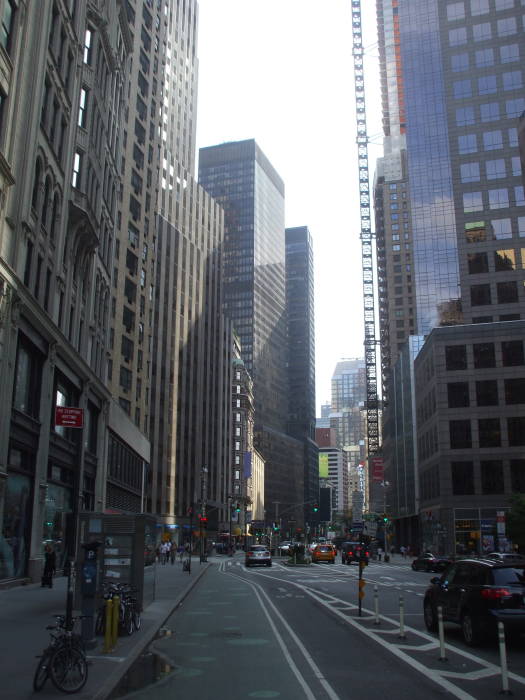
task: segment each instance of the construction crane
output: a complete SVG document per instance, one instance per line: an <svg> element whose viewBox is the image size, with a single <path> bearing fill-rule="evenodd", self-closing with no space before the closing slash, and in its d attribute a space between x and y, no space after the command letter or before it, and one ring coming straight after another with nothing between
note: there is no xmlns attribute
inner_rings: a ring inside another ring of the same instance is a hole
<svg viewBox="0 0 525 700"><path fill-rule="evenodd" d="M380 448L379 423L379 406L377 389L376 336L375 304L374 300L373 237L371 226L371 204L369 180L367 124L366 117L363 47L361 13L361 0L351 0L354 74L359 178L360 235L362 250L363 291L364 311L364 348L366 379L366 407L368 455L376 455Z"/></svg>

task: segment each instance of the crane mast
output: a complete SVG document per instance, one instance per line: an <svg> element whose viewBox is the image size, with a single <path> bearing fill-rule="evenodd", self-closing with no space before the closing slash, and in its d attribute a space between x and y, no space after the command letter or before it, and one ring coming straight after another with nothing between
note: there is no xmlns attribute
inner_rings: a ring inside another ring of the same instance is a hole
<svg viewBox="0 0 525 700"><path fill-rule="evenodd" d="M356 115L359 180L360 233L362 253L363 293L364 311L364 348L366 379L366 409L368 454L373 455L377 454L380 448L379 431L379 412L377 388L377 378L374 285L373 256L371 221L371 208L368 157L368 143L365 98L364 71L361 12L361 0L351 0L352 12L352 32Z"/></svg>

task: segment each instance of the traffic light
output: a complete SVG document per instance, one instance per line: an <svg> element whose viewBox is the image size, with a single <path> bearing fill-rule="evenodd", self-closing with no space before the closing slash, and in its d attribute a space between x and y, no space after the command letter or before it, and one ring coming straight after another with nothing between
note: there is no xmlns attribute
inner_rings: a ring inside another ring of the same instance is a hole
<svg viewBox="0 0 525 700"><path fill-rule="evenodd" d="M383 522L386 524L388 524L389 520L388 516L386 514L384 515L383 516Z"/></svg>
<svg viewBox="0 0 525 700"><path fill-rule="evenodd" d="M313 505L313 512L316 513L319 511L319 508L317 503L316 503L314 504Z"/></svg>
<svg viewBox="0 0 525 700"><path fill-rule="evenodd" d="M279 524L276 522L274 522L273 525L273 529L276 533L277 532L280 530Z"/></svg>
<svg viewBox="0 0 525 700"><path fill-rule="evenodd" d="M204 524L207 523L207 517L205 516L200 516L199 518L200 522Z"/></svg>
<svg viewBox="0 0 525 700"><path fill-rule="evenodd" d="M241 511L240 504L237 502L235 505L235 510L238 514Z"/></svg>

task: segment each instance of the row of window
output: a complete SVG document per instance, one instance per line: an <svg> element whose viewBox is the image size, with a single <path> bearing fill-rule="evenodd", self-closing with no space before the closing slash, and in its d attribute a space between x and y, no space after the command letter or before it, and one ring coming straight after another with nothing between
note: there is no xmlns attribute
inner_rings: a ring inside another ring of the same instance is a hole
<svg viewBox="0 0 525 700"><path fill-rule="evenodd" d="M466 17L466 8L470 9L470 15L473 17L481 16L489 13L490 9L489 0L463 0L449 4L448 3L446 8L448 21L457 21ZM493 0L495 10L500 11L512 9L520 2L520 0ZM525 5L524 0L521 0L521 5Z"/></svg>
<svg viewBox="0 0 525 700"><path fill-rule="evenodd" d="M501 304L518 303L520 299L518 289L518 282L511 280L512 281L498 282L494 285L488 284L489 283L473 285L470 288L470 299L472 307L490 305L494 303ZM496 296L493 300L493 289L495 286ZM521 288L523 283L519 284Z"/></svg>
<svg viewBox="0 0 525 700"><path fill-rule="evenodd" d="M516 156L507 161L505 158L500 158L487 160L481 163L484 168L484 175L487 180L504 178L510 175L517 177L521 177L522 173L520 157ZM460 164L460 177L462 183L479 182L481 178L480 162L475 161Z"/></svg>
<svg viewBox="0 0 525 700"><path fill-rule="evenodd" d="M508 474L506 478L507 465L501 460L481 460L478 465L471 461L455 461L450 463L450 476L453 495L461 496L470 495L501 495L505 493L525 493L525 460L521 459L509 460ZM436 465L422 472L420 479L422 501L436 499L441 495L440 482L440 474L444 469L444 465ZM505 488L505 478L509 481L507 488Z"/></svg>
<svg viewBox="0 0 525 700"><path fill-rule="evenodd" d="M506 405L513 405L525 403L525 378L521 377L510 379L504 379L502 383L495 379L475 381L472 385L468 382L456 382L447 384L447 396L449 408L455 408L468 407L472 405L483 406L496 406L500 404L500 394L502 386L502 397ZM474 402L471 397L471 385L473 394Z"/></svg>
<svg viewBox="0 0 525 700"><path fill-rule="evenodd" d="M522 340L509 340L496 344L492 342L474 343L468 349L466 345L451 345L445 346L445 364L448 371L464 370L468 369L469 364L476 369L489 368L496 367L496 353L502 352L499 359L498 366L508 367L525 365L525 359ZM471 354L472 359L468 361L468 356Z"/></svg>
<svg viewBox="0 0 525 700"><path fill-rule="evenodd" d="M519 26L517 17L513 16L499 19L492 23L494 30L490 23L481 23L468 28L466 27L459 27L449 30L448 35L450 47L464 45L471 41L485 41L492 37L493 31L495 36L499 37L503 37L515 35L518 31L518 29L522 30L525 25Z"/></svg>
<svg viewBox="0 0 525 700"><path fill-rule="evenodd" d="M516 217L514 224L510 218L496 219L489 221L483 221L469 222L465 224L465 238L467 243L477 243L492 240L498 240L509 239L513 237L513 224L514 226L514 233L519 237L525 237L525 217Z"/></svg>
<svg viewBox="0 0 525 700"><path fill-rule="evenodd" d="M481 133L481 144L484 151L498 150L504 148L504 140L503 136L504 132L501 130L493 130ZM460 155L465 155L478 152L478 134L463 134L458 137L458 151ZM507 129L508 142L508 146L512 148L517 147L517 131L515 128Z"/></svg>
<svg viewBox="0 0 525 700"><path fill-rule="evenodd" d="M475 83L472 79L465 79L454 81L452 85L453 97L456 99L464 99L473 97L476 94L481 95L494 94L503 91L520 90L523 86L522 70L515 70L513 71L503 72L501 76L491 75L483 75L477 78ZM507 116L511 117L514 112L511 104L507 103ZM501 79L501 85L498 84Z"/></svg>
<svg viewBox="0 0 525 700"><path fill-rule="evenodd" d="M499 188L463 193L463 209L464 213L470 213L487 209L506 209L510 206L525 206L525 201L524 186L514 186L511 197L509 197L509 188Z"/></svg>
<svg viewBox="0 0 525 700"><path fill-rule="evenodd" d="M496 57L494 48L484 48L473 51L474 66L471 66L471 57L469 53L455 54L451 56L451 68L454 73L457 73L469 70L473 67L482 69L496 65ZM506 64L518 61L520 60L520 48L518 43L503 45L499 47L499 60L500 64Z"/></svg>
<svg viewBox="0 0 525 700"><path fill-rule="evenodd" d="M481 274L491 272L501 272L514 271L520 267L525 269L525 247L520 250L521 263L518 259L518 251L511 249L504 249L492 251L494 266L489 269L489 253L485 252L473 253L467 255L468 270L469 274Z"/></svg>
<svg viewBox="0 0 525 700"><path fill-rule="evenodd" d="M525 445L525 416L502 418L498 417L476 419L478 438L475 448L482 448L501 447L505 437L502 432L502 423L506 425L507 443L509 447ZM449 420L449 429L450 449L469 449L473 448L472 419Z"/></svg>

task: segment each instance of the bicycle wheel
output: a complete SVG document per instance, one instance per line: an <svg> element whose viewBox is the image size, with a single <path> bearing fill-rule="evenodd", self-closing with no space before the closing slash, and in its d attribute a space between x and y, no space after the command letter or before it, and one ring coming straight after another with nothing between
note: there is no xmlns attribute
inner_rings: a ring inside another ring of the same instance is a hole
<svg viewBox="0 0 525 700"><path fill-rule="evenodd" d="M87 661L84 654L79 649L69 646L65 646L58 650L54 653L50 662L49 670L52 681L58 690L69 694L77 692L84 686L87 680L88 672Z"/></svg>
<svg viewBox="0 0 525 700"><path fill-rule="evenodd" d="M124 611L123 628L125 633L129 636L133 634L134 628L134 623L132 611L129 605L126 605Z"/></svg>
<svg viewBox="0 0 525 700"><path fill-rule="evenodd" d="M39 692L44 686L47 679L49 675L49 663L51 656L51 652L45 651L42 655L34 675L33 682L33 687L35 692Z"/></svg>
<svg viewBox="0 0 525 700"><path fill-rule="evenodd" d="M98 635L103 635L105 631L105 607L102 607L98 612L95 625L95 633Z"/></svg>
<svg viewBox="0 0 525 700"><path fill-rule="evenodd" d="M133 617L133 622L134 626L137 631L140 630L141 624L141 615L140 611L137 606L135 606L132 613Z"/></svg>

